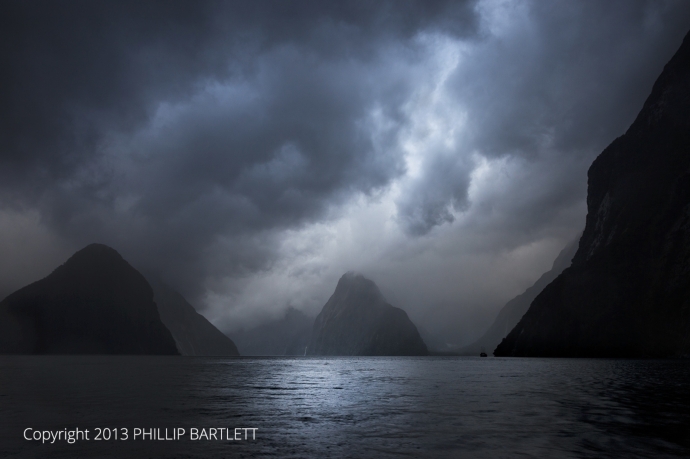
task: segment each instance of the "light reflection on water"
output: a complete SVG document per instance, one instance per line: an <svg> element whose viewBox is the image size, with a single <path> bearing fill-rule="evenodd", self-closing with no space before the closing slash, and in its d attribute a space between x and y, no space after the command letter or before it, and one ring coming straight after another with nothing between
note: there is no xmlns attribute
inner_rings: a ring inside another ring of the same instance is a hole
<svg viewBox="0 0 690 459"><path fill-rule="evenodd" d="M519 457L690 457L690 362L686 361L414 357L384 358L283 358L61 357L38 356L34 357L0 357L0 457L73 457L77 454L104 457L384 457L389 456L474 458ZM97 427L258 427L256 442L192 441L83 442L73 445L43 445L22 440L22 429L92 428Z"/></svg>

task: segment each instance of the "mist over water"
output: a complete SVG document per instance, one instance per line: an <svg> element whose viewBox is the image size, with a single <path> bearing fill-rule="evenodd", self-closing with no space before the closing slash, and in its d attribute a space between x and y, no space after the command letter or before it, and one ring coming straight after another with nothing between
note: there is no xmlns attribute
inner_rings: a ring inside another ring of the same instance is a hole
<svg viewBox="0 0 690 459"><path fill-rule="evenodd" d="M690 363L678 360L512 359L458 357L414 358L410 357L316 358L200 358L72 356L0 357L0 457L41 457L391 457L395 456L467 458L526 457L682 457L690 455ZM127 428L174 427L258 427L256 441L190 441L188 437L178 441L83 441L70 445L63 441L51 445L22 439L27 426L38 430L107 427Z"/></svg>

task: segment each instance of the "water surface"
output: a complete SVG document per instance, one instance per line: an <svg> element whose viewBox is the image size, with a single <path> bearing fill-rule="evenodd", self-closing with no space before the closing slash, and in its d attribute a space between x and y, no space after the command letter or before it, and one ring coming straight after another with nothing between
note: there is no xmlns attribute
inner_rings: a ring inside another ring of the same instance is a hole
<svg viewBox="0 0 690 459"><path fill-rule="evenodd" d="M0 457L184 457L423 457L473 458L690 457L690 362L677 360L619 360L438 357L412 358L228 358L57 356L0 356ZM146 441L130 439L134 428L258 428L256 441L210 440ZM51 444L23 440L23 431L28 427L38 430L108 427L129 429L129 441L81 441L71 445L61 441Z"/></svg>

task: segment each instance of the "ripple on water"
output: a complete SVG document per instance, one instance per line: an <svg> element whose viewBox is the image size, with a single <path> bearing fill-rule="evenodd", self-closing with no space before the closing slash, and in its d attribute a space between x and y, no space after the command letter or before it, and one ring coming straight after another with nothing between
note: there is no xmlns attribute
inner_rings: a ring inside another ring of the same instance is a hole
<svg viewBox="0 0 690 459"><path fill-rule="evenodd" d="M29 457L72 457L79 455L105 457L225 457L229 455L295 457L384 457L388 456L461 457L687 457L690 453L690 363L685 361L555 359L403 358L271 358L249 359L138 357L44 357L0 357L0 456ZM139 442L42 445L21 440L21 431L28 426L41 429L97 426L144 427L259 427L256 442Z"/></svg>

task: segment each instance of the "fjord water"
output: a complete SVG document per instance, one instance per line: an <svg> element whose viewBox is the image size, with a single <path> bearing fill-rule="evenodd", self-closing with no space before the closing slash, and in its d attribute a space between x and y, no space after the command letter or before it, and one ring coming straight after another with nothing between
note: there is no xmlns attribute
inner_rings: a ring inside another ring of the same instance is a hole
<svg viewBox="0 0 690 459"><path fill-rule="evenodd" d="M440 357L282 358L115 357L90 356L0 356L0 457L399 457L495 458L500 457L678 457L690 455L690 362L681 360L621 360ZM41 430L112 428L142 428L258 427L255 441L199 440L157 441L151 440L57 442L51 445L22 439L25 427Z"/></svg>

